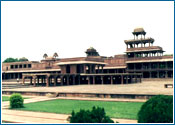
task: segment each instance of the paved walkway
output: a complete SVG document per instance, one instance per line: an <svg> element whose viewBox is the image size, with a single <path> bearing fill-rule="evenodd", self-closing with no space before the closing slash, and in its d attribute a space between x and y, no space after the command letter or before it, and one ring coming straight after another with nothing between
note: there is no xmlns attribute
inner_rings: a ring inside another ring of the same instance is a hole
<svg viewBox="0 0 175 125"><path fill-rule="evenodd" d="M8 91L23 92L46 92L65 93L97 93L116 94L136 94L155 95L160 94L169 95L173 95L173 88L165 88L164 85L168 83L173 84L173 80L166 81L162 80L163 81L144 81L141 83L130 84L126 84L120 85L122 84L112 85L106 85L108 84L100 85L75 85L65 86L47 87L33 87L25 88L7 89L2 90L4 91Z"/></svg>
<svg viewBox="0 0 175 125"><path fill-rule="evenodd" d="M2 102L2 121L17 123L68 123L67 119L69 116L70 115L60 114L51 113L37 112L28 111L10 110L8 109L9 105L9 103L7 100L6 102ZM65 98L61 97L57 98L51 98L43 96L38 96L36 97L30 97L30 99L26 99L25 98L24 103L28 103L33 102L42 101L56 99L76 99L74 98ZM137 120L123 119L115 119L113 118L114 121L118 121L120 123L137 123ZM87 98L75 98L78 100L97 100L97 99ZM126 101L133 101L131 100L126 100L122 99L114 100L109 99L109 100L102 100L104 101L121 101L119 100ZM98 99L100 101L103 101L101 100L103 99ZM143 101L142 99L141 101Z"/></svg>

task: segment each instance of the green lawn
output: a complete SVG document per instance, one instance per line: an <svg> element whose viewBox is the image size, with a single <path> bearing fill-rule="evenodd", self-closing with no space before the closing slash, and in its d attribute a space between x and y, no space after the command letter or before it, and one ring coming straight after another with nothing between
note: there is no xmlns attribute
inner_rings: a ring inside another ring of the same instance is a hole
<svg viewBox="0 0 175 125"><path fill-rule="evenodd" d="M11 96L2 96L2 101L9 101L10 97ZM25 99L29 99L27 98L22 98Z"/></svg>
<svg viewBox="0 0 175 125"><path fill-rule="evenodd" d="M2 101L9 101L9 97L7 96L2 96Z"/></svg>
<svg viewBox="0 0 175 125"><path fill-rule="evenodd" d="M143 103L139 102L115 102L97 101L89 101L71 100L65 100L55 99L57 100L53 100L47 101L37 102L25 104L24 105L25 108L21 108L17 110L21 110L35 111L46 112L56 113L67 114L71 114L72 110L75 110L75 112L79 111L81 109L90 109L94 106L104 107L105 110L107 115L114 118L124 118L133 119L137 119L137 114L139 110Z"/></svg>

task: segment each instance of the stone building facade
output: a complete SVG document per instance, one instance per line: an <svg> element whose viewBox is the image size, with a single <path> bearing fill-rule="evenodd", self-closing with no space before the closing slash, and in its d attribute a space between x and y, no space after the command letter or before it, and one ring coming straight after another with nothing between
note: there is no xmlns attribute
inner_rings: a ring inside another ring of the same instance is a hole
<svg viewBox="0 0 175 125"><path fill-rule="evenodd" d="M143 28L138 28L133 30L134 39L130 40L125 40L126 48L126 54L118 55L113 56L115 57L106 57L100 56L98 52L92 47L86 50L87 57L65 58L47 57L39 62L35 61L18 62L8 63L2 63L2 80L18 79L17 78L24 80L23 81L24 84L27 78L30 84L36 85L53 86L60 85L93 84L125 84L132 83L141 82L141 78L173 78L173 56L164 56L163 53L164 52L162 48L158 46L153 46L154 40L153 38L145 38L146 33Z"/></svg>

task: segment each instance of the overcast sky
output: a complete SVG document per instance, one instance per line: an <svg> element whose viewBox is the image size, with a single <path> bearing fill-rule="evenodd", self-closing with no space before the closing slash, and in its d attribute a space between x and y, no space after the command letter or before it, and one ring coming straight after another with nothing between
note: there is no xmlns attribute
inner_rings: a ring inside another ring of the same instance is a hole
<svg viewBox="0 0 175 125"><path fill-rule="evenodd" d="M2 61L7 58L10 57L16 58L25 57L32 61L38 61L42 59L45 52L51 57L56 51L60 58L79 57L86 57L85 50L92 46L98 51L101 56L113 56L117 54L123 54L126 50L126 46L123 40L133 39L132 31L137 27L143 27L147 33L145 37L151 37L155 39L154 45L163 47L166 53L170 54L174 53L174 1L167 2L163 1L159 2L147 1L140 1L142 2L134 1L130 2L126 1L122 2L116 1L99 1L101 2L93 1L83 1L79 2L75 1L57 1L53 2L43 1L25 1L21 2L17 1L1 1L1 33L2 37L1 42L1 56Z"/></svg>

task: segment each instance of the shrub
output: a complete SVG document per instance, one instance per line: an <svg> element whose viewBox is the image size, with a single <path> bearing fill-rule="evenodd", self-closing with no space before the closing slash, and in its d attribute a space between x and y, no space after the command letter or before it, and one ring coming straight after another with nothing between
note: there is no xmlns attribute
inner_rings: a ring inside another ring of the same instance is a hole
<svg viewBox="0 0 175 125"><path fill-rule="evenodd" d="M70 123L114 123L114 121L112 120L107 116L106 115L104 108L96 107L98 108L94 107L93 107L91 111L87 110L84 110L80 109L80 111L76 113L73 110L70 117L69 118Z"/></svg>
<svg viewBox="0 0 175 125"><path fill-rule="evenodd" d="M11 95L10 98L10 108L20 108L24 107L23 104L24 99L22 98L21 94L17 93L15 93Z"/></svg>
<svg viewBox="0 0 175 125"><path fill-rule="evenodd" d="M139 112L138 113L138 122L141 123L172 123L173 121L173 96L157 95L159 96L155 96L151 98L146 102L143 104Z"/></svg>

